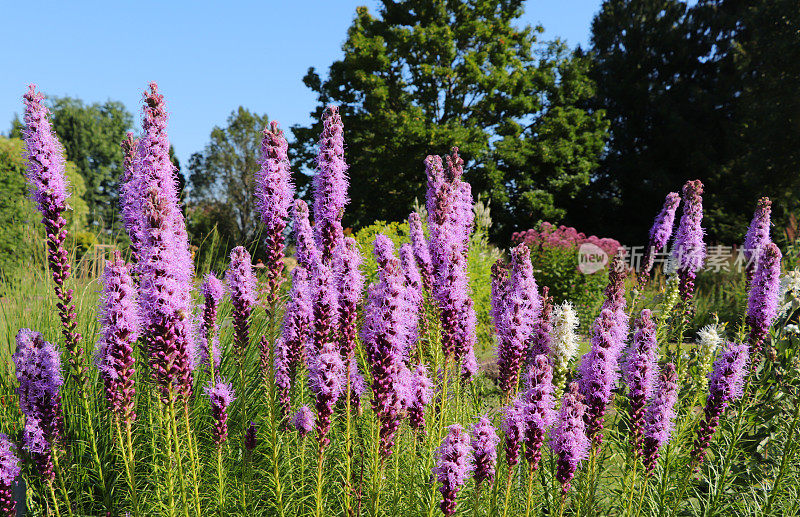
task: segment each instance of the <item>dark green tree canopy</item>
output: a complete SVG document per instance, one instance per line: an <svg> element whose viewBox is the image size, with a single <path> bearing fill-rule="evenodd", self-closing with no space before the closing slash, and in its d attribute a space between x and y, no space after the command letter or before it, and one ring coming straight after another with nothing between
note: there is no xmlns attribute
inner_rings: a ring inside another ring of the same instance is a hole
<svg viewBox="0 0 800 517"><path fill-rule="evenodd" d="M256 232L258 220L255 210L254 201L255 187L253 178L259 167L261 132L269 121L266 115L258 115L240 106L228 117L226 128L214 127L211 132L209 142L203 151L192 154L189 160L189 190L187 194L190 216L195 219L189 223L194 224L193 233L201 237L217 225L223 237L231 242L243 243L252 238Z"/></svg>
<svg viewBox="0 0 800 517"><path fill-rule="evenodd" d="M312 68L305 77L305 84L318 93L320 104L312 116L318 120L326 103L339 104L346 130L346 157L350 166L352 200L345 216L345 225L364 226L375 220L403 220L415 197L423 197L425 180L423 160L427 154L444 154L457 145L466 163L467 178L473 185L473 193L490 197L501 235L536 222L539 218L562 214L557 204L560 195L567 195L579 185L587 183L606 129L600 113L591 113L579 106L593 93L585 78L585 63L572 63L573 55L561 46L539 46L536 36L542 28L518 27L514 24L522 13L522 0L384 0L377 16L360 7L343 46L344 58L332 64L325 80ZM296 156L312 170L320 128L319 122L311 127L293 127L297 141ZM556 164L556 155L570 158ZM567 129L571 119L578 124Z"/></svg>

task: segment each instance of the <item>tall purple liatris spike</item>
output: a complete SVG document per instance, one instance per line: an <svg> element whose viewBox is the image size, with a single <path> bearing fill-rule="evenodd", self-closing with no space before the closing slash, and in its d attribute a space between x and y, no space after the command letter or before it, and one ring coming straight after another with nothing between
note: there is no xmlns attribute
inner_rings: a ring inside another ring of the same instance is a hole
<svg viewBox="0 0 800 517"><path fill-rule="evenodd" d="M602 442L603 436L601 432L603 428L605 411L612 398L612 391L619 376L618 367L618 361L621 349L621 344L614 334L614 317L610 309L603 309L595 324L590 351L583 357L579 367L579 381L580 391L584 398L586 406L584 417L586 424L586 435L593 440L595 445L599 446Z"/></svg>
<svg viewBox="0 0 800 517"><path fill-rule="evenodd" d="M474 477L476 485L476 490L479 490L483 482L492 482L494 478L497 460L497 452L496 448L500 440L491 422L485 414L479 420L472 428L472 435L470 444L472 449L474 464Z"/></svg>
<svg viewBox="0 0 800 517"><path fill-rule="evenodd" d="M23 446L32 457L36 472L46 482L52 483L55 478L55 473L51 448L51 444L45 436L45 432L36 418L28 417L25 422L23 433Z"/></svg>
<svg viewBox="0 0 800 517"><path fill-rule="evenodd" d="M433 268L427 240L424 235L421 218L418 212L412 212L408 218L411 243L415 259L419 267L424 287L429 290L431 289L433 280Z"/></svg>
<svg viewBox="0 0 800 517"><path fill-rule="evenodd" d="M313 326L311 344L314 353L320 353L324 345L329 342L334 342L338 352L338 346L336 334L337 330L338 316L337 312L338 308L337 291L335 282L334 273L330 266L318 261L312 270L311 283L312 311L313 315L312 320Z"/></svg>
<svg viewBox="0 0 800 517"><path fill-rule="evenodd" d="M553 452L558 456L557 463L556 477L562 485L562 490L565 494L571 488L571 483L578 465L581 461L587 458L590 445L590 441L585 432L584 416L585 407L581 400L577 383L571 383L568 391L564 394L557 422L550 435L550 446Z"/></svg>
<svg viewBox="0 0 800 517"><path fill-rule="evenodd" d="M601 309L609 309L613 316L613 332L615 337L622 347L628 336L629 317L625 309L627 304L625 294L625 281L627 274L623 252L621 251L615 255L609 270L609 281L604 291L605 299Z"/></svg>
<svg viewBox="0 0 800 517"><path fill-rule="evenodd" d="M547 430L552 424L555 419L553 394L554 390L552 382L552 370L547 355L539 354L534 357L526 376L526 390L523 397L525 404L524 416L526 423L526 430L524 435L525 455L531 471L537 470L541 455L541 446L544 440Z"/></svg>
<svg viewBox="0 0 800 517"><path fill-rule="evenodd" d="M315 417L311 409L304 404L296 413L292 419L292 425L299 434L303 438L313 429Z"/></svg>
<svg viewBox="0 0 800 517"><path fill-rule="evenodd" d="M12 357L19 386L15 389L19 399L19 406L26 419L37 421L47 442L53 445L63 433L63 416L60 389L64 382L61 371L61 355L56 346L44 340L40 333L21 328L16 337L17 348Z"/></svg>
<svg viewBox="0 0 800 517"><path fill-rule="evenodd" d="M334 249L340 245L343 237L341 221L345 206L349 201L347 194L348 185L347 166L344 157L344 148L343 125L337 106L329 105L323 115L323 130L319 142L319 153L317 159L317 172L313 180L314 203L315 239L324 263L329 263L334 255Z"/></svg>
<svg viewBox="0 0 800 517"><path fill-rule="evenodd" d="M758 199L758 204L745 237L743 245L743 250L744 257L747 261L747 268L748 278L752 280L752 274L757 268L760 255L765 246L771 242L770 235L771 213L771 200L766 197Z"/></svg>
<svg viewBox="0 0 800 517"><path fill-rule="evenodd" d="M679 277L679 291L688 311L694 292L694 282L697 273L704 263L706 255L706 246L704 240L704 231L701 225L703 214L702 198L703 190L703 185L700 179L686 182L682 191L684 203L682 217L673 244L672 255L676 263L676 267Z"/></svg>
<svg viewBox="0 0 800 517"><path fill-rule="evenodd" d="M345 363L345 370L348 376L347 381L352 393L356 383L353 374L358 375L354 355L357 333L357 306L361 300L364 282L360 267L363 260L358 250L356 241L351 237L346 237L343 242L343 246L336 250L334 269L335 273L336 293L338 300L338 343L340 353Z"/></svg>
<svg viewBox="0 0 800 517"><path fill-rule="evenodd" d="M224 297L225 289L223 283L212 271L206 274L200 289L204 299L202 311L202 324L200 340L201 340L198 357L198 364L207 364L214 367L214 372L218 371L220 364L219 336L217 320L219 305Z"/></svg>
<svg viewBox="0 0 800 517"><path fill-rule="evenodd" d="M147 354L154 380L165 403L176 397L187 400L192 391L193 380L192 367L192 355L194 351L191 290L194 270L188 245L188 238L178 196L175 169L169 157L169 141L166 134L167 120L166 104L155 83L150 83L150 90L144 93L143 125L144 133L138 145L135 165L136 173L142 180L137 192L142 208L142 245L140 251L141 267L137 268L140 275L139 303L141 308Z"/></svg>
<svg viewBox="0 0 800 517"><path fill-rule="evenodd" d="M782 256L779 248L774 243L770 242L763 247L758 258L758 266L754 273L749 292L746 321L749 327L748 343L755 362L757 359L756 355L761 350L764 340L768 335L769 329L777 314L780 294L780 277Z"/></svg>
<svg viewBox="0 0 800 517"><path fill-rule="evenodd" d="M649 243L645 253L639 276L640 287L646 284L653 267L656 255L665 248L673 232L675 214L681 198L677 192L670 192L666 197L662 209L656 217L649 233Z"/></svg>
<svg viewBox="0 0 800 517"><path fill-rule="evenodd" d="M455 513L456 505L456 497L461 488L466 482L473 467L472 463L469 434L458 424L454 424L448 427L448 433L441 445L437 450L437 464L432 470L438 481L441 485L439 489L442 495L440 507L444 515L449 517Z"/></svg>
<svg viewBox="0 0 800 517"><path fill-rule="evenodd" d="M13 449L12 451L13 444L5 434L0 434L0 514L3 517L16 517L16 504L14 496L14 485L21 471L19 459Z"/></svg>
<svg viewBox="0 0 800 517"><path fill-rule="evenodd" d="M226 278L231 300L233 317L233 325L235 330L234 343L237 356L240 363L249 345L250 316L257 299L256 286L256 280L253 273L250 255L244 247L238 246L232 250L230 256L231 262Z"/></svg>
<svg viewBox="0 0 800 517"><path fill-rule="evenodd" d="M280 410L281 418L287 416L290 408L290 404L292 377L290 361L290 352L282 336L275 340L273 365L274 364L275 387L278 405ZM265 361L268 361L268 349L265 353Z"/></svg>
<svg viewBox="0 0 800 517"><path fill-rule="evenodd" d="M509 406L506 407L502 422L502 426L505 437L505 441L504 446L507 465L511 468L518 464L520 448L527 430L527 421L525 417L526 409L526 405L520 397L516 397Z"/></svg>
<svg viewBox="0 0 800 517"><path fill-rule="evenodd" d="M309 359L309 382L315 397L315 407L317 411L316 427L321 449L327 446L330 442L328 435L331 423L330 419L333 412L333 408L342 392L345 375L344 364L335 344L330 341L324 343L317 356Z"/></svg>
<svg viewBox="0 0 800 517"><path fill-rule="evenodd" d="M269 127L265 128L262 133L260 168L255 177L256 189L256 205L261 215L261 220L264 226L264 239L266 250L266 268L268 289L267 302L271 307L277 298L278 292L282 279L284 248L284 239L283 235L294 191L287 151L289 146L277 122L272 121Z"/></svg>
<svg viewBox="0 0 800 517"><path fill-rule="evenodd" d="M107 262L103 275L103 292L100 307L101 335L97 346L96 363L104 382L106 397L110 407L120 420L129 424L135 420L134 403L135 388L134 383L135 368L134 347L139 335L140 324L139 317L139 310L136 300L136 289L127 265L121 258L119 251L115 251L112 261Z"/></svg>
<svg viewBox="0 0 800 517"><path fill-rule="evenodd" d="M141 192L142 178L138 175L141 171L135 167L135 163L138 150L138 140L134 138L133 133L129 131L121 144L123 155L123 164L122 177L120 183L120 208L125 230L131 242L131 256L134 263L138 264L141 259L140 253L143 239L142 226L143 213L142 215L143 193Z"/></svg>
<svg viewBox="0 0 800 517"><path fill-rule="evenodd" d="M430 403L433 392L433 384L427 374L427 369L423 364L419 364L411 370L411 383L410 387L411 397L411 402L407 410L408 414L410 427L424 434L426 432L425 427L425 407Z"/></svg>
<svg viewBox="0 0 800 517"><path fill-rule="evenodd" d="M406 327L406 314L403 297L405 288L404 279L399 261L393 252L393 244L386 236L378 234L375 239L374 252L380 268L378 283L370 286L366 303L364 321L361 332L364 345L372 375L373 409L380 423L380 451L385 459L391 454L394 441L394 435L399 425L398 397L395 391L395 381L400 371L405 344L403 334L397 330Z"/></svg>
<svg viewBox="0 0 800 517"><path fill-rule="evenodd" d="M293 380L298 366L301 362L305 354L306 344L310 341L313 312L309 282L307 270L301 265L292 270L292 286L290 291L289 300L285 309L282 336L283 343L286 347L286 358L289 376Z"/></svg>
<svg viewBox="0 0 800 517"><path fill-rule="evenodd" d="M743 394L742 390L747 372L747 367L749 359L749 350L748 345L728 342L724 350L718 357L714 363L713 370L709 375L709 391L704 411L705 416L698 429L691 456L696 469L704 458L706 450L711 439L727 406L732 402L739 399Z"/></svg>
<svg viewBox="0 0 800 517"><path fill-rule="evenodd" d="M659 451L663 445L667 443L672 432L675 413L674 407L678 397L678 387L676 369L674 363L668 363L664 367L659 377L654 396L647 408L644 418L643 459L643 463L648 474L654 470L656 462L659 457Z"/></svg>
<svg viewBox="0 0 800 517"><path fill-rule="evenodd" d="M630 412L631 440L637 455L641 453L641 444L642 428L645 404L651 397L657 368L658 354L658 346L655 323L652 319L650 309L643 309L640 316L634 324L634 338L632 344L628 346L623 362L623 376L628 388L628 396L630 403Z"/></svg>
<svg viewBox="0 0 800 517"><path fill-rule="evenodd" d="M308 207L304 201L298 199L293 203L292 213L294 228L293 228L296 244L296 257L298 262L308 271L313 273L317 263L321 261L321 257L317 246L314 240L313 232L309 219Z"/></svg>
<svg viewBox="0 0 800 517"><path fill-rule="evenodd" d="M228 409L230 405L236 398L232 385L220 379L216 384L209 383L205 388L205 392L209 399L211 408L211 412L214 423L213 436L215 443L219 446L227 440L228 436L228 427L227 423L228 417Z"/></svg>
<svg viewBox="0 0 800 517"><path fill-rule="evenodd" d="M70 195L65 174L65 164L64 151L49 120L49 111L44 104L44 97L32 83L23 97L25 104L25 128L23 132L27 159L27 178L30 188L31 196L42 215L42 222L45 227L49 265L55 285L54 289L58 300L57 307L62 326L61 330L69 357L70 373L82 386L87 381L84 371L84 350L80 347L81 335L76 330L76 315L73 300L73 290L66 287L66 283L70 276L70 267L68 254L64 246L67 234L64 212L69 208L67 201Z"/></svg>
<svg viewBox="0 0 800 517"><path fill-rule="evenodd" d="M504 268L498 265L494 268L492 309L498 341L497 351L500 386L507 399L514 394L518 381L520 368L523 361L528 341L533 331L534 324L539 314L541 306L530 260L530 249L523 244L512 249L511 256L510 278L506 277Z"/></svg>
<svg viewBox="0 0 800 517"><path fill-rule="evenodd" d="M541 310L539 316L534 324L530 338L530 346L527 352L528 362L532 361L536 356L541 354L550 355L551 351L550 342L551 344L552 323L553 297L549 296L549 287L543 287L541 297Z"/></svg>

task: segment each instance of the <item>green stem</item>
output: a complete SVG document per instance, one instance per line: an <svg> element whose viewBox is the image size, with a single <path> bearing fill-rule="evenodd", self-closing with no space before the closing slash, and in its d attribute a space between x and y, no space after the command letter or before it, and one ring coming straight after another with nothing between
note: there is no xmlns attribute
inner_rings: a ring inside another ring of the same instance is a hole
<svg viewBox="0 0 800 517"><path fill-rule="evenodd" d="M769 515L775 498L778 492L778 488L784 477L790 455L792 455L794 447L794 436L800 416L800 400L795 402L795 410L793 419L784 448L779 472L775 479L766 505L763 512L764 515Z"/></svg>
<svg viewBox="0 0 800 517"><path fill-rule="evenodd" d="M225 474L223 464L223 444L219 444L217 448L217 477L218 483L217 504L219 517L222 517L225 513Z"/></svg>
<svg viewBox="0 0 800 517"><path fill-rule="evenodd" d="M56 517L60 517L60 511L58 507L58 503L57 500L53 486L53 482L52 481L48 481L48 486L49 490L53 503L53 507ZM68 507L69 509L69 504Z"/></svg>
<svg viewBox="0 0 800 517"><path fill-rule="evenodd" d="M92 415L90 411L90 407L88 391L88 382L80 389L79 393L86 420L92 451L92 456L99 479L102 487L105 501L109 503L108 499L109 495L107 488L103 471L99 456L97 442Z"/></svg>
<svg viewBox="0 0 800 517"><path fill-rule="evenodd" d="M121 425L118 417L114 416L114 426L116 430L120 452L122 456L125 468L128 485L135 516L139 517L138 498L135 486L135 482L131 462L128 456L125 445L121 429Z"/></svg>
<svg viewBox="0 0 800 517"><path fill-rule="evenodd" d="M512 481L513 471L513 467L509 465L507 474L506 483L505 495L504 500L503 517L507 517L508 508L509 504L510 492Z"/></svg>
<svg viewBox="0 0 800 517"><path fill-rule="evenodd" d="M347 381L346 390L346 424L345 447L345 465L344 502L345 516L352 516L351 499L351 479L352 475L351 471L352 455L351 426L351 392L350 363L352 359L348 356L346 363Z"/></svg>
<svg viewBox="0 0 800 517"><path fill-rule="evenodd" d="M69 497L64 484L63 471L61 470L58 458L58 452L55 447L51 447L51 454L59 482L60 487L69 515L72 516L73 514L72 506L70 503ZM58 508L57 502L55 505L57 513L58 511L57 506ZM52 482L50 482L51 488L52 492Z"/></svg>
<svg viewBox="0 0 800 517"><path fill-rule="evenodd" d="M195 513L196 517L201 517L201 512L199 492L198 469L199 471L198 456L195 449L196 443L190 422L188 405L188 401L185 401L183 406L184 420L184 424L186 429L189 446L190 459L192 467L192 474L194 489L194 493Z"/></svg>
<svg viewBox="0 0 800 517"><path fill-rule="evenodd" d="M180 442L177 429L177 421L175 407L174 394L171 394L169 401L170 422L175 448L175 459L177 463L181 495L181 500L184 517L189 517L189 508L185 474L183 466L182 454L180 448Z"/></svg>
<svg viewBox="0 0 800 517"><path fill-rule="evenodd" d="M532 507L532 497L533 485L534 471L531 463L528 470L528 479L526 493L526 507L525 516L529 517Z"/></svg>
<svg viewBox="0 0 800 517"><path fill-rule="evenodd" d="M168 504L169 513L170 517L175 517L177 512L175 501L175 491L172 467L174 464L173 434L170 419L168 418L164 427L166 432L167 444L167 459L165 471L167 480Z"/></svg>
<svg viewBox="0 0 800 517"><path fill-rule="evenodd" d="M323 478L324 456L324 446L320 444L318 455L318 466L316 480L316 485L315 500L316 504L315 511L315 517L323 517L323 499L322 494Z"/></svg>

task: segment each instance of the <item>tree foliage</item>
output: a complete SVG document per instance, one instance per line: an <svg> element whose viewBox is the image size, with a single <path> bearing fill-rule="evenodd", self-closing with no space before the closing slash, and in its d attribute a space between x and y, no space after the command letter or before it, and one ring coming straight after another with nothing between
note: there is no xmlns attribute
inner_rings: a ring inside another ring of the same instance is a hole
<svg viewBox="0 0 800 517"><path fill-rule="evenodd" d="M516 23L523 10L521 0L383 0L377 16L364 7L358 8L343 47L344 57L331 65L324 80L312 67L303 81L318 94L319 105L311 117L317 121L326 103L339 104L345 125L352 200L345 216L345 225L364 226L375 220L403 220L412 201L424 194L425 177L422 162L427 154L444 154L453 146L459 146L473 191L491 199L499 234L506 235L520 224L532 224L544 216L563 213L560 201L588 182L606 131L601 111L593 112L583 107L592 93L582 56L573 56L562 44L542 45L536 40L541 27L517 27ZM297 155L309 170L313 168L320 123L307 127L293 127L298 144Z"/></svg>

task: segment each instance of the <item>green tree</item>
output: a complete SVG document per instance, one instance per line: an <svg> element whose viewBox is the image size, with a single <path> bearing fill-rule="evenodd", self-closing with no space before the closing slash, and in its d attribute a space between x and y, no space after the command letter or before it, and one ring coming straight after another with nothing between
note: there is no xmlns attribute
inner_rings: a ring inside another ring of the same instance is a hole
<svg viewBox="0 0 800 517"><path fill-rule="evenodd" d="M312 116L318 121L326 103L338 103L345 125L352 200L345 215L345 225L363 227L375 220L404 220L415 198L424 196L425 181L423 159L427 154L446 154L452 146L459 146L474 193L490 197L497 222L494 228L501 235L536 222L540 217L562 215L558 200L589 180L605 130L602 113L591 113L579 105L591 88L585 78L583 62L572 63L573 56L561 46L539 46L536 35L542 27L517 27L515 23L523 12L522 0L384 0L376 17L364 7L358 8L343 47L344 57L331 65L324 81L312 67L303 81L318 94L320 104ZM321 123L308 127L293 127L297 142L296 155L307 168L312 170ZM573 91L561 91L564 71ZM553 157L558 154L571 158L556 165Z"/></svg>
<svg viewBox="0 0 800 517"><path fill-rule="evenodd" d="M255 236L258 220L254 204L255 193L254 176L259 168L261 133L269 121L266 115L255 114L244 108L240 107L228 117L226 128L214 127L210 135L210 141L202 152L192 154L188 165L190 190L188 194L189 214L195 220L189 221L194 237L203 238L216 224L219 228L223 238L236 243L243 243Z"/></svg>

